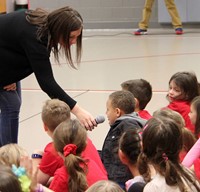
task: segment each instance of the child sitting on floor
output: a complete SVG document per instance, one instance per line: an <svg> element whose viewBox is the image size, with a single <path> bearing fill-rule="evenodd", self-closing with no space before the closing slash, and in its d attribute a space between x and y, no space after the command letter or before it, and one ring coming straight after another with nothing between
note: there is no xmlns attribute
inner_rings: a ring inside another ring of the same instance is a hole
<svg viewBox="0 0 200 192"><path fill-rule="evenodd" d="M130 129L135 129L142 128L146 122L146 120L139 117L135 110L135 101L134 97L132 93L128 91L117 91L110 94L106 104L106 108L107 108L106 112L107 116L110 126L110 128L104 142L102 150L102 160L107 171L109 180L116 181L114 182L118 183L124 190L126 181L132 178L129 168L121 162L118 155L118 143L121 136L124 132Z"/></svg>
<svg viewBox="0 0 200 192"><path fill-rule="evenodd" d="M44 185L48 185L50 181L49 179L54 176L55 171L59 168L63 166L63 158L60 157L56 151L54 147L53 142L51 142L45 146L44 152L40 151L35 151L33 155L32 156L34 162L34 166L37 166L39 163L39 169L37 177L38 178L38 182ZM50 137L52 137L54 131L59 124L64 121L70 120L70 109L68 105L64 102L57 99L53 99L51 100L47 100L44 105L42 111L42 118L45 130ZM86 147L81 155L82 155L83 158L89 159L93 159L97 165L101 169L105 176L106 177L107 175L106 171L102 163L99 155L96 149L91 140L87 136L87 143Z"/></svg>
<svg viewBox="0 0 200 192"><path fill-rule="evenodd" d="M101 169L96 163L93 159L86 159L82 158L81 154L84 150L87 144L87 133L85 128L80 124L78 120L68 120L58 125L54 132L53 137L53 142L56 150L62 158L64 163L63 166L56 170L52 181L49 187L52 190L56 192L84 192L90 186L96 182L100 180L107 180L107 177Z"/></svg>

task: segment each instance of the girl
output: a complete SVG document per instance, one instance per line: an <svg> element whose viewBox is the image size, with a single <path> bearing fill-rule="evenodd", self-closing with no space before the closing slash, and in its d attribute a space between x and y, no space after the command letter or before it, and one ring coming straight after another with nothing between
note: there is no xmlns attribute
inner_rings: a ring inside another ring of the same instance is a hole
<svg viewBox="0 0 200 192"><path fill-rule="evenodd" d="M18 192L22 192L22 188L21 187L20 182L17 177L12 171L11 167L4 165L0 164L0 191L5 192L12 192L10 191Z"/></svg>
<svg viewBox="0 0 200 192"><path fill-rule="evenodd" d="M181 129L182 130L183 146L183 147L179 155L180 161L181 162L187 153L195 143L196 141L196 139L194 135L191 131L186 128L185 127L185 122L183 118L179 113L168 108L164 108L166 109L161 109L154 112L153 115L153 116L158 118L161 117L167 117L175 121Z"/></svg>
<svg viewBox="0 0 200 192"><path fill-rule="evenodd" d="M199 138L200 134L200 96L195 97L193 100L192 99L190 110L189 117L191 121L191 122L195 127L194 133L197 138Z"/></svg>
<svg viewBox="0 0 200 192"><path fill-rule="evenodd" d="M190 166L194 165L194 171L198 179L200 179L200 144L200 110L200 96L198 96L194 98L191 104L191 109L189 115L191 121L195 126L195 134L197 138L199 138L197 141L185 157L182 163L183 165L187 167L192 167Z"/></svg>
<svg viewBox="0 0 200 192"><path fill-rule="evenodd" d="M145 185L145 182L143 178L140 174L138 170L137 164L137 160L139 155L141 151L141 140L137 130L132 129L125 132L124 132L119 141L119 149L118 154L120 159L123 164L127 165L132 174L134 178L127 181L126 184L126 188L127 192L131 192L135 191L139 192L140 191L142 192Z"/></svg>
<svg viewBox="0 0 200 192"><path fill-rule="evenodd" d="M92 159L84 160L86 159L81 158L81 154L86 147L87 135L86 129L80 124L78 120L68 120L61 123L55 130L53 134L53 139L55 148L60 154L64 161L64 165L60 168L55 171L54 177L50 185L50 189L56 192L84 192L88 187L94 183L99 180L107 180L107 178L100 168L96 164Z"/></svg>
<svg viewBox="0 0 200 192"><path fill-rule="evenodd" d="M13 164L17 166L18 168L20 165L20 161L21 157L28 156L28 152L23 148L17 144L9 144L2 146L0 149L0 163L6 165L10 166L10 168Z"/></svg>
<svg viewBox="0 0 200 192"><path fill-rule="evenodd" d="M154 117L147 122L146 128L143 133L142 136L143 150L139 157L139 169L140 173L144 176L146 181L148 182L144 188L144 192L157 192L161 191L165 192L196 192L200 190L200 185L193 174L190 170L182 166L179 162L179 154L182 148L182 135L180 127L172 120L166 117L162 117L156 118ZM156 174L151 178L148 164L152 164L156 171Z"/></svg>
<svg viewBox="0 0 200 192"><path fill-rule="evenodd" d="M185 157L182 162L183 165L189 168L193 165L193 168L196 175L199 180L200 180L200 137L190 150Z"/></svg>
<svg viewBox="0 0 200 192"><path fill-rule="evenodd" d="M195 74L190 72L177 72L170 78L169 83L169 89L167 97L170 103L169 104L167 107L181 114L185 121L185 126L190 130L193 132L194 132L194 124L193 126L188 115L190 111L190 104L193 99L197 96L199 95L199 88L197 78Z"/></svg>
<svg viewBox="0 0 200 192"><path fill-rule="evenodd" d="M29 191L34 192L52 192L51 190L40 184L37 184L36 174L37 170L34 170L32 166L32 162L28 155L27 151L17 144L9 144L2 146L0 149L0 165L7 166L11 169L12 166L12 170L17 177L19 181L21 186L20 189L21 192L25 192ZM18 187L16 186L16 190L9 190L12 191L18 191ZM3 182L4 177L3 176L0 180L0 181ZM2 184L1 187L2 187L7 183L3 183ZM7 178L7 182L9 182L9 178ZM10 175L6 175L10 177L12 176ZM13 175L11 179L14 179ZM16 185L18 184L15 180ZM2 192L4 191L3 189Z"/></svg>

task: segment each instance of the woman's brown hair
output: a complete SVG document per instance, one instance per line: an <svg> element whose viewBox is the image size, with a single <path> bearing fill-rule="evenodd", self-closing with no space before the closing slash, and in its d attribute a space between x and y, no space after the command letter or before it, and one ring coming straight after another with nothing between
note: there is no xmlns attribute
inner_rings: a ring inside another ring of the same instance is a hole
<svg viewBox="0 0 200 192"><path fill-rule="evenodd" d="M81 29L81 34L78 36L76 44L76 62L77 66L80 63L82 51L82 38L83 20L81 16L77 11L72 8L68 6L61 8L53 11L49 13L46 11L42 9L38 8L35 10L28 10L26 13L26 18L28 22L34 25L38 25L37 36L38 40L42 41L42 40L47 38L48 40L47 49L53 51L55 58L59 64L59 51L62 50L71 67L76 69L77 67L74 63L72 58L70 46L70 33L77 30ZM60 44L61 41L66 43Z"/></svg>

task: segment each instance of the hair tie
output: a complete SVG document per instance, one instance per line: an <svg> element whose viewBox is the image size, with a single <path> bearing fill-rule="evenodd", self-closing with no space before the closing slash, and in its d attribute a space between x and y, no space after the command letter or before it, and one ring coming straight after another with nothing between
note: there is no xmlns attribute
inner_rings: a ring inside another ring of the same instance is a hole
<svg viewBox="0 0 200 192"><path fill-rule="evenodd" d="M140 139L141 141L142 139L143 130L142 130L138 132L138 135Z"/></svg>
<svg viewBox="0 0 200 192"><path fill-rule="evenodd" d="M19 183L20 181L21 187L23 192L30 192L30 189L31 181L27 175L26 176L26 171L24 167L18 167L17 169L16 165L13 164L12 166L12 170L14 174L18 177Z"/></svg>
<svg viewBox="0 0 200 192"><path fill-rule="evenodd" d="M143 128L143 132L148 126L148 124L146 124Z"/></svg>
<svg viewBox="0 0 200 192"><path fill-rule="evenodd" d="M18 177L25 175L26 175L26 171L24 167L18 167L17 169L16 165L13 164L12 166L12 170L14 174Z"/></svg>
<svg viewBox="0 0 200 192"><path fill-rule="evenodd" d="M164 154L163 152L162 157L166 163L167 160L168 162L168 157L165 152Z"/></svg>
<svg viewBox="0 0 200 192"><path fill-rule="evenodd" d="M69 144L67 145L63 148L64 154L65 157L69 155L69 154L73 154L76 155L77 146L74 144Z"/></svg>

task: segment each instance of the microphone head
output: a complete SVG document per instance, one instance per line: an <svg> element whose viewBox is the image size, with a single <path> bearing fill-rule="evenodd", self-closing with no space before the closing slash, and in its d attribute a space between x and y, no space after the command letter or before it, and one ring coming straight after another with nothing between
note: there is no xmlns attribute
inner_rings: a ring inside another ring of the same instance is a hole
<svg viewBox="0 0 200 192"><path fill-rule="evenodd" d="M95 120L97 124L102 123L105 121L105 117L101 115L100 115L96 117Z"/></svg>

